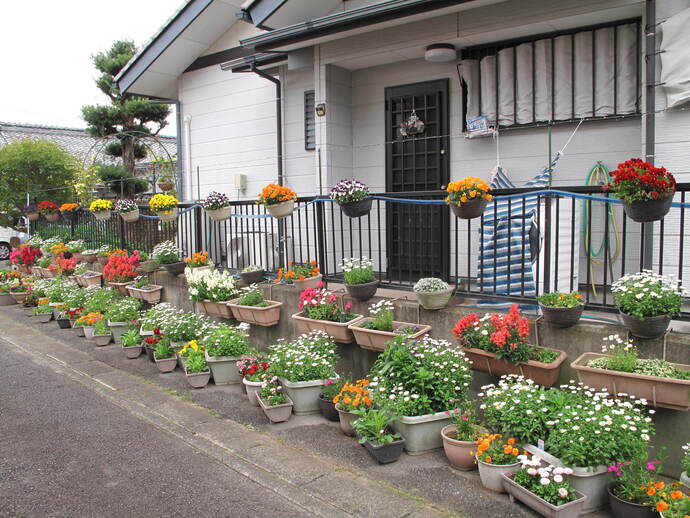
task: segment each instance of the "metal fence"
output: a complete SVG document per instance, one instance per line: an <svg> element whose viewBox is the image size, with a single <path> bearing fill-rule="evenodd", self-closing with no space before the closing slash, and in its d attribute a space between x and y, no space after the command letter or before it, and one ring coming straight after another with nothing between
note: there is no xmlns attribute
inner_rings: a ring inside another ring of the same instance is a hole
<svg viewBox="0 0 690 518"><path fill-rule="evenodd" d="M650 224L636 223L626 217L620 205L574 198L579 195L609 196L599 187L558 187L559 193L548 194L530 189L495 190L494 196L512 195L504 222L511 229L513 208L519 209L538 199L529 239L518 239L508 231L508 238L503 243L505 260L499 260L496 251L480 246L492 209L490 204L484 218L458 220L441 201L445 192L384 193L375 196L371 212L359 218L346 217L337 205L322 197L300 198L292 216L279 220L270 217L263 207L251 201L233 201L233 215L229 220L214 223L197 204L181 204L178 220L169 224L143 217L135 223L126 223L116 215L106 221L98 221L88 211L53 223L42 220L32 224L32 233L45 237L56 235L64 240L83 239L92 247L103 245L150 252L155 244L168 239L175 240L185 255L206 249L216 265L236 271L250 265L260 265L271 273L290 263L317 262L327 281L342 281L341 261L345 258L365 256L372 259L377 279L383 287L410 289L420 277L439 277L454 285L457 294L477 299L534 302L534 293L580 290L589 309L614 310L610 286L618 277L648 267L659 273L673 275L685 283L690 276L690 260L685 249L686 207L673 207L664 220ZM685 203L690 184L678 184L675 201ZM505 277L511 290L504 289L496 280ZM510 266L517 263L530 265L526 270ZM140 207L141 215L150 215L149 207ZM414 200L433 201L438 204L417 204ZM684 312L681 318L690 319L690 312ZM649 236L653 241L650 255Z"/></svg>

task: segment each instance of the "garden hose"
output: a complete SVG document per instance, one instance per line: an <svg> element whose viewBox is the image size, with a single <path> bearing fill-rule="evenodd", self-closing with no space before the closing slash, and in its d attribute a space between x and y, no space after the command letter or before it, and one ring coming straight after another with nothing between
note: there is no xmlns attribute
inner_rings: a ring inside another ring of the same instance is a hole
<svg viewBox="0 0 690 518"><path fill-rule="evenodd" d="M612 278L613 276L613 265L620 255L621 251L621 240L613 205L607 202L605 211L608 211L609 219L611 225L615 243L615 251L611 253L609 240L605 228L604 231L604 236L597 250L593 252L594 244L590 242L590 228L588 224L590 208L590 204L583 202L584 206L584 216L582 224L584 237L584 248L588 255L589 272L593 294L597 295L594 271L594 265L601 265L605 268L608 266ZM597 162L590 170L585 181L587 186L596 185L600 186L609 182L610 178L608 170L601 162ZM608 251L608 261L599 258L604 254L606 248ZM588 249L588 242L591 247Z"/></svg>

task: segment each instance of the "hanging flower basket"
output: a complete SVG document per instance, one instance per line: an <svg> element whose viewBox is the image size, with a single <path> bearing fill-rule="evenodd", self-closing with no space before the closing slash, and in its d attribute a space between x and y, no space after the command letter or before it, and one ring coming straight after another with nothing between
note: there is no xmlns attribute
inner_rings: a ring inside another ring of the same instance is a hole
<svg viewBox="0 0 690 518"><path fill-rule="evenodd" d="M231 207L229 198L223 193L212 191L203 202L202 205L208 216L215 221L223 221L229 219L231 216Z"/></svg>
<svg viewBox="0 0 690 518"><path fill-rule="evenodd" d="M474 199L460 205L450 204L451 210L456 217L460 219L472 219L481 217L485 210L488 203L487 199Z"/></svg>
<svg viewBox="0 0 690 518"><path fill-rule="evenodd" d="M285 186L274 184L269 184L262 189L258 197L258 203L263 204L267 210L274 218L281 219L290 216L294 210L294 203L297 199L297 194L291 189Z"/></svg>
<svg viewBox="0 0 690 518"><path fill-rule="evenodd" d="M634 221L639 223L658 221L664 218L666 214L670 211L674 196L670 195L664 198L642 201L635 201L628 203L622 202L626 215Z"/></svg>
<svg viewBox="0 0 690 518"><path fill-rule="evenodd" d="M175 185L172 181L164 180L157 182L157 185L161 190L166 192L171 191L174 189Z"/></svg>
<svg viewBox="0 0 690 518"><path fill-rule="evenodd" d="M670 324L671 320L668 316L662 315L647 317L640 319L638 317L626 314L619 310L619 314L624 325L630 332L635 337L646 339L654 339L663 336L666 332Z"/></svg>
<svg viewBox="0 0 690 518"><path fill-rule="evenodd" d="M218 222L223 221L230 219L232 207L228 206L215 210L211 210L207 209L206 212L210 218L214 221Z"/></svg>
<svg viewBox="0 0 690 518"><path fill-rule="evenodd" d="M265 269L260 269L258 270L248 271L244 271L240 272L240 276L242 280L245 284L249 285L263 281L265 276Z"/></svg>
<svg viewBox="0 0 690 518"><path fill-rule="evenodd" d="M104 221L108 220L111 218L112 212L109 210L100 210L102 211L94 212L94 216L97 220Z"/></svg>
<svg viewBox="0 0 690 518"><path fill-rule="evenodd" d="M29 220L30 221L36 221L39 219L40 215L38 212L30 212L32 213L27 213L27 217Z"/></svg>
<svg viewBox="0 0 690 518"><path fill-rule="evenodd" d="M161 222L168 222L175 221L178 216L178 210L176 207L170 210L157 212L155 213L159 218Z"/></svg>
<svg viewBox="0 0 690 518"><path fill-rule="evenodd" d="M54 222L57 221L60 215L59 213L46 213L45 216L46 220L50 222Z"/></svg>
<svg viewBox="0 0 690 518"><path fill-rule="evenodd" d="M418 135L424 133L425 129L425 124L417 115L415 110L413 110L410 116L404 121L400 123L399 128L400 134L404 137Z"/></svg>
<svg viewBox="0 0 690 518"><path fill-rule="evenodd" d="M339 205L343 213L350 218L357 218L368 214L371 210L373 200L370 196L369 189L367 185L357 180L342 179L331 190L329 194L330 199Z"/></svg>
<svg viewBox="0 0 690 518"><path fill-rule="evenodd" d="M282 202L277 204L269 205L266 206L267 211L276 219L281 219L285 218L289 216L294 212L294 208L295 202L291 200L291 201Z"/></svg>
<svg viewBox="0 0 690 518"><path fill-rule="evenodd" d="M136 209L131 211L119 213L122 218L126 223L133 223L138 221L140 217L140 213L138 208Z"/></svg>
<svg viewBox="0 0 690 518"><path fill-rule="evenodd" d="M444 201L450 206L453 213L460 219L472 219L481 217L484 212L489 201L493 199L490 193L490 186L478 177L467 177L461 180L450 182L445 190L448 194Z"/></svg>

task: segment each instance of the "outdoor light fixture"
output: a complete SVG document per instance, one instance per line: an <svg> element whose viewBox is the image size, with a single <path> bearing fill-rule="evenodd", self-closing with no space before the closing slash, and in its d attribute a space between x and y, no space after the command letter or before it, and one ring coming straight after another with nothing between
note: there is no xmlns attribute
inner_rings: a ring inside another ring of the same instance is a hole
<svg viewBox="0 0 690 518"><path fill-rule="evenodd" d="M315 112L317 116L321 117L325 116L326 112L326 107L325 103L319 103L315 108Z"/></svg>
<svg viewBox="0 0 690 518"><path fill-rule="evenodd" d="M457 56L455 47L453 44L439 43L427 46L425 54L425 60L429 62L447 62L456 60Z"/></svg>

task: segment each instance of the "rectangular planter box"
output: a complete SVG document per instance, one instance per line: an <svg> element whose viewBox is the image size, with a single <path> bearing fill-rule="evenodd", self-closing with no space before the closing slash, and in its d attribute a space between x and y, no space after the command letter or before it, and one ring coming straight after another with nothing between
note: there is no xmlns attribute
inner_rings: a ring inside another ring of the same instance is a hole
<svg viewBox="0 0 690 518"><path fill-rule="evenodd" d="M446 426L452 423L452 418L445 412L440 412L436 413L419 416L402 416L392 424L392 428L405 439L405 450L411 455L415 455L438 449L442 447L442 443L441 430Z"/></svg>
<svg viewBox="0 0 690 518"><path fill-rule="evenodd" d="M552 387L557 381L562 363L566 360L567 356L565 352L557 349L543 348L557 352L559 355L554 362L548 364L532 360L518 365L496 358L495 354L476 348L461 347L461 349L472 363L472 369L476 371L483 372L493 376L501 376L505 374L518 374L533 380L536 383L545 387Z"/></svg>
<svg viewBox="0 0 690 518"><path fill-rule="evenodd" d="M236 366L236 362L239 361L240 357L230 357L226 356L220 357L213 357L208 355L206 351L204 352L207 364L211 371L215 385L221 385L236 384L241 382L241 377Z"/></svg>
<svg viewBox="0 0 690 518"><path fill-rule="evenodd" d="M289 419L292 413L293 403L287 396L288 401L282 404L273 406L268 406L257 396L259 404L267 418L273 423L285 422Z"/></svg>
<svg viewBox="0 0 690 518"><path fill-rule="evenodd" d="M639 398L645 398L650 405L677 410L685 411L690 410L690 380L675 379L588 367L587 363L591 360L607 356L605 354L591 353L584 353L571 363L571 367L577 371L580 381L586 385L598 389L605 389L612 394L624 393L633 395ZM690 370L690 365L678 364L672 364L680 370Z"/></svg>
<svg viewBox="0 0 690 518"><path fill-rule="evenodd" d="M149 285L148 288L150 289L145 289L137 288L131 285L127 286L127 290L130 296L144 301L150 304L156 304L161 301L162 286L154 285Z"/></svg>
<svg viewBox="0 0 690 518"><path fill-rule="evenodd" d="M396 462L399 458L405 446L405 439L396 439L391 443L383 445L376 445L367 440L363 444L371 456L380 464L386 464Z"/></svg>
<svg viewBox="0 0 690 518"><path fill-rule="evenodd" d="M101 281L102 275L97 272L87 272L81 276L82 284L85 287L96 285L101 286Z"/></svg>
<svg viewBox="0 0 690 518"><path fill-rule="evenodd" d="M196 302L196 309L198 313L203 313L212 316L229 319L233 318L232 310L227 304L227 302L218 302L205 301L201 302Z"/></svg>
<svg viewBox="0 0 690 518"><path fill-rule="evenodd" d="M129 282L110 282L110 281L106 283L108 286L113 288L117 290L121 295L126 296L128 295L128 291L127 289Z"/></svg>
<svg viewBox="0 0 690 518"><path fill-rule="evenodd" d="M283 303L275 301L265 300L269 305L265 307L247 306L243 306L236 303L241 299L234 299L226 304L230 308L235 319L241 322L245 322L256 325L267 327L277 325L280 319L281 308Z"/></svg>
<svg viewBox="0 0 690 518"><path fill-rule="evenodd" d="M554 506L513 481L513 474L509 475L503 474L504 487L510 496L511 503L517 499L538 513L545 518L577 518L581 512L586 499L584 495L576 491L575 492L577 499L561 506Z"/></svg>
<svg viewBox="0 0 690 518"><path fill-rule="evenodd" d="M387 342L398 336L395 332L382 331L371 329L367 329L360 326L365 322L372 321L372 318L366 317L350 325L349 328L352 332L358 345L363 348L378 351L384 351L386 346ZM405 326L415 326L421 328L417 332L409 336L410 339L418 339L430 332L432 328L431 326L404 322L394 321L394 328Z"/></svg>
<svg viewBox="0 0 690 518"><path fill-rule="evenodd" d="M352 332L348 327L360 321L363 317L359 314L353 319L347 322L333 322L313 319L303 316L304 312L299 312L291 316L296 324L300 333L307 333L318 330L325 332L337 342L347 344L354 342L354 336Z"/></svg>
<svg viewBox="0 0 690 518"><path fill-rule="evenodd" d="M293 401L293 412L297 415L303 415L316 414L320 413L319 399L322 387L326 380L317 380L298 382L291 382L281 377L280 382L286 395Z"/></svg>

